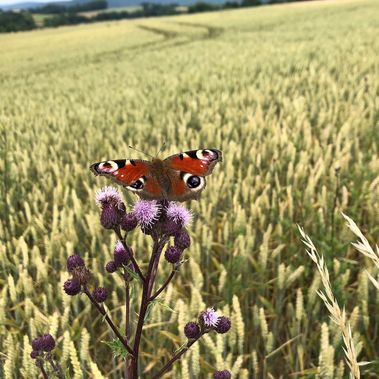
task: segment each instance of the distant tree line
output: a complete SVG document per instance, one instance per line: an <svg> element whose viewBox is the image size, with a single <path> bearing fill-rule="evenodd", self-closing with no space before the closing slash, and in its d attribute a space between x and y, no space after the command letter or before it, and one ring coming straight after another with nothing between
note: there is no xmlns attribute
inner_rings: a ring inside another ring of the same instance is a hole
<svg viewBox="0 0 379 379"><path fill-rule="evenodd" d="M94 0L85 4L70 6L65 6L58 4L49 4L43 7L33 9L33 13L42 13L53 14L53 17L46 17L43 22L43 27L56 27L66 25L72 25L105 21L151 17L165 16L170 15L183 14L183 10L179 8L178 4L161 4L145 2L141 4L141 9L137 9L133 11L120 11L100 12L91 17L85 16L79 13L80 12L103 9L107 7L107 0ZM13 32L38 28L31 13L27 11L15 12L10 11L4 12L0 11L0 32ZM268 4L262 0L243 0L240 2L227 0L224 4L218 5L201 1L187 7L187 13L195 13L215 11L226 9L248 7ZM268 3L275 3L295 1L299 0L272 0Z"/></svg>
<svg viewBox="0 0 379 379"><path fill-rule="evenodd" d="M107 9L107 0L92 0L82 4L69 5L50 3L44 6L31 9L31 13L46 14L61 14L69 12L70 13L75 13L91 11L98 10Z"/></svg>
<svg viewBox="0 0 379 379"><path fill-rule="evenodd" d="M27 30L31 30L37 27L33 17L30 13L26 11L16 12L4 12L0 10L0 33L15 32Z"/></svg>

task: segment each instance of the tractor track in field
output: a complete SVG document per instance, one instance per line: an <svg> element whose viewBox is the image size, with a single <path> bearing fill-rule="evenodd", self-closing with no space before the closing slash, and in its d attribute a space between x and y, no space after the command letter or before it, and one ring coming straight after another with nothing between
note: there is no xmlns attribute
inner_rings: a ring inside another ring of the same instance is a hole
<svg viewBox="0 0 379 379"><path fill-rule="evenodd" d="M204 29L204 33L197 35L193 35L174 31L160 28L143 25L135 25L139 28L145 31L164 37L160 40L143 43L108 51L97 53L90 56L83 56L79 58L69 58L63 59L58 62L49 62L42 68L26 73L26 75L37 75L46 74L53 71L62 68L66 69L71 67L75 67L79 64L98 63L113 58L122 60L130 52L134 54L139 53L168 49L180 46L184 46L195 42L216 39L225 32L224 28L199 23L181 22L171 22L174 24L184 26ZM10 75L0 74L0 82L10 79ZM178 40L183 37L187 39L184 40ZM20 77L20 73L14 76Z"/></svg>

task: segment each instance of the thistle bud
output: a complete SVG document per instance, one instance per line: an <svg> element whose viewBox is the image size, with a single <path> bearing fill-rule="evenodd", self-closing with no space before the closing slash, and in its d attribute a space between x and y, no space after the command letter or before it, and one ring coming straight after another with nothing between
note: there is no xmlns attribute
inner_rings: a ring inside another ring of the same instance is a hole
<svg viewBox="0 0 379 379"><path fill-rule="evenodd" d="M67 268L69 272L73 271L76 268L85 266L85 264L82 258L77 254L73 254L67 258Z"/></svg>
<svg viewBox="0 0 379 379"><path fill-rule="evenodd" d="M100 287L94 290L92 294L96 302L100 303L105 301L108 295L108 292L106 288Z"/></svg>
<svg viewBox="0 0 379 379"><path fill-rule="evenodd" d="M224 316L222 316L218 318L218 320L217 324L215 328L216 332L220 334L223 334L229 331L231 327L231 320L228 318Z"/></svg>
<svg viewBox="0 0 379 379"><path fill-rule="evenodd" d="M114 261L117 266L118 267L122 265L126 265L128 263L129 259L129 255L125 247L121 242L122 241L118 241L116 244L114 251Z"/></svg>
<svg viewBox="0 0 379 379"><path fill-rule="evenodd" d="M39 353L39 352L34 350L30 353L30 357L33 359L36 359L38 357Z"/></svg>
<svg viewBox="0 0 379 379"><path fill-rule="evenodd" d="M198 323L194 322L189 322L185 325L184 330L184 332L185 336L189 339L193 339L198 337L200 334L200 327Z"/></svg>
<svg viewBox="0 0 379 379"><path fill-rule="evenodd" d="M231 378L231 374L228 370L224 370L222 371L216 371L213 376L214 378L215 379L229 379Z"/></svg>
<svg viewBox="0 0 379 379"><path fill-rule="evenodd" d="M64 288L65 293L71 296L77 295L81 290L81 285L78 279L73 278L68 280L64 283L63 289ZM34 349L37 350L39 349Z"/></svg>
<svg viewBox="0 0 379 379"><path fill-rule="evenodd" d="M190 239L189 235L187 231L183 229L179 233L175 235L174 242L174 244L178 249L183 250L189 247L190 245Z"/></svg>
<svg viewBox="0 0 379 379"><path fill-rule="evenodd" d="M130 213L131 214L126 214L122 216L120 220L120 224L121 228L127 232L131 231L137 227L138 223L138 221L134 214Z"/></svg>
<svg viewBox="0 0 379 379"><path fill-rule="evenodd" d="M42 341L42 350L45 350L43 351L48 352L54 349L55 345L55 341L51 334L45 334L41 337Z"/></svg>
<svg viewBox="0 0 379 379"><path fill-rule="evenodd" d="M181 250L174 246L169 246L171 247L168 247L165 253L165 259L169 262L173 264L178 263L181 257Z"/></svg>
<svg viewBox="0 0 379 379"><path fill-rule="evenodd" d="M106 271L110 273L114 273L117 269L117 263L116 265L115 261L109 261L106 265L105 270L106 268Z"/></svg>

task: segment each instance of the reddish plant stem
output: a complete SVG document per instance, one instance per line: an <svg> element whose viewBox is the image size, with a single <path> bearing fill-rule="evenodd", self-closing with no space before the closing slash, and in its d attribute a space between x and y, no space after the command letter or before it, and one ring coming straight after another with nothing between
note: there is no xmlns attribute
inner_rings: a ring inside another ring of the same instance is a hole
<svg viewBox="0 0 379 379"><path fill-rule="evenodd" d="M86 287L84 287L84 292L89 298L93 304L104 317L106 321L116 335L120 341L124 346L128 352L129 354L134 355L133 351L119 331L110 318L106 312L103 306L96 302L92 295Z"/></svg>
<svg viewBox="0 0 379 379"><path fill-rule="evenodd" d="M125 286L125 339L127 344L128 342L130 332L130 328L129 324L130 320L130 294L129 283L126 277L128 271L124 270ZM128 356L126 356L125 359L125 379L132 379L130 371L131 367L130 366L130 361Z"/></svg>
<svg viewBox="0 0 379 379"><path fill-rule="evenodd" d="M132 379L138 379L138 363L139 347L141 339L143 326L145 321L146 313L150 301L149 299L151 295L152 287L154 282L161 253L166 242L168 238L164 237L160 241L157 236L153 237L154 243L147 274L146 275L146 279L143 283L143 290L139 314L137 326L135 336L133 350L134 351L133 364L132 372L133 372Z"/></svg>
<svg viewBox="0 0 379 379"><path fill-rule="evenodd" d="M58 363L54 362L54 361L50 353L48 353L46 357L47 360L51 365L55 373L59 379L64 379L64 374L63 374L61 366Z"/></svg>
<svg viewBox="0 0 379 379"><path fill-rule="evenodd" d="M159 296L161 292L165 289L173 278L175 274L177 271L174 269L170 274L169 276L163 285L156 291L154 295L152 295L149 299L150 302L154 300L155 298Z"/></svg>
<svg viewBox="0 0 379 379"><path fill-rule="evenodd" d="M172 365L175 361L179 359L185 352L189 350L189 349L193 344L199 340L204 333L202 333L196 338L187 342L187 344L183 348L173 355L173 356L163 367L157 374L152 377L152 379L157 379L161 377Z"/></svg>
<svg viewBox="0 0 379 379"><path fill-rule="evenodd" d="M43 362L40 360L39 359L36 363L36 364L40 369L41 372L44 379L48 379L49 378L46 371L45 370L43 366Z"/></svg>

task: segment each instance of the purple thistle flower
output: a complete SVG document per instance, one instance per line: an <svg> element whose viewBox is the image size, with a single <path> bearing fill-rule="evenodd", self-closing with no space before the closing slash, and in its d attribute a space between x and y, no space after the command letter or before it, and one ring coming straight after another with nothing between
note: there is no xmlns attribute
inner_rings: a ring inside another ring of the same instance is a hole
<svg viewBox="0 0 379 379"><path fill-rule="evenodd" d="M183 206L175 202L169 202L169 204L166 210L167 217L168 219L173 221L177 224L181 225L181 227L185 227L186 226L190 223L192 219L192 215L190 211L188 210Z"/></svg>
<svg viewBox="0 0 379 379"><path fill-rule="evenodd" d="M97 204L103 206L106 204L110 204L117 207L118 208L120 208L122 204L122 199L119 193L117 188L111 186L107 186L102 188L96 193L96 200Z"/></svg>
<svg viewBox="0 0 379 379"><path fill-rule="evenodd" d="M218 323L219 317L217 313L214 309L215 308L208 308L206 311L202 312L200 316L200 320L204 326L208 328L215 327L216 327Z"/></svg>
<svg viewBox="0 0 379 379"><path fill-rule="evenodd" d="M228 370L224 370L222 371L216 371L213 376L214 378L215 379L229 379L231 378L231 374Z"/></svg>
<svg viewBox="0 0 379 379"><path fill-rule="evenodd" d="M177 247L173 246L169 246L166 251L165 254L165 259L169 262L173 264L178 263L181 257L182 252Z"/></svg>
<svg viewBox="0 0 379 379"><path fill-rule="evenodd" d="M228 318L224 316L220 316L222 317L219 317L217 325L215 328L216 332L220 334L223 334L229 331L231 327L231 320Z"/></svg>
<svg viewBox="0 0 379 379"><path fill-rule="evenodd" d="M140 225L144 228L148 228L154 224L154 222L159 218L160 207L157 201L153 200L138 200L134 205L133 210L133 214L136 218Z"/></svg>
<svg viewBox="0 0 379 379"><path fill-rule="evenodd" d="M119 225L120 221L120 212L116 206L110 203L105 203L102 207L102 213L101 211L100 221L102 225L105 229L112 229Z"/></svg>
<svg viewBox="0 0 379 379"><path fill-rule="evenodd" d="M85 266L85 264L82 258L77 254L73 254L67 258L67 268L69 272L70 272L77 267Z"/></svg>
<svg viewBox="0 0 379 379"><path fill-rule="evenodd" d="M128 263L129 257L128 253L121 241L117 241L114 251L114 261L117 266L125 265Z"/></svg>
<svg viewBox="0 0 379 379"><path fill-rule="evenodd" d="M69 295L72 296L77 295L81 290L81 285L78 279L72 278L74 279L70 279L65 282L63 287L65 292ZM39 349L34 349L37 350Z"/></svg>
<svg viewBox="0 0 379 379"><path fill-rule="evenodd" d="M120 220L120 224L121 228L127 232L128 232L136 228L138 224L138 221L134 214L130 213L122 216Z"/></svg>
<svg viewBox="0 0 379 379"><path fill-rule="evenodd" d="M200 334L200 327L198 323L194 322L189 322L185 325L184 330L184 332L185 336L189 339L193 339L199 336Z"/></svg>
<svg viewBox="0 0 379 379"><path fill-rule="evenodd" d="M105 270L106 268L106 271L110 273L114 273L117 269L117 263L116 265L115 261L109 261L106 265Z"/></svg>
<svg viewBox="0 0 379 379"><path fill-rule="evenodd" d="M108 292L106 288L100 287L94 290L92 294L96 302L100 303L105 301L108 295Z"/></svg>
<svg viewBox="0 0 379 379"><path fill-rule="evenodd" d="M188 232L185 230L181 230L180 232L175 235L174 241L174 245L181 250L183 250L189 247L190 245L190 238Z"/></svg>

